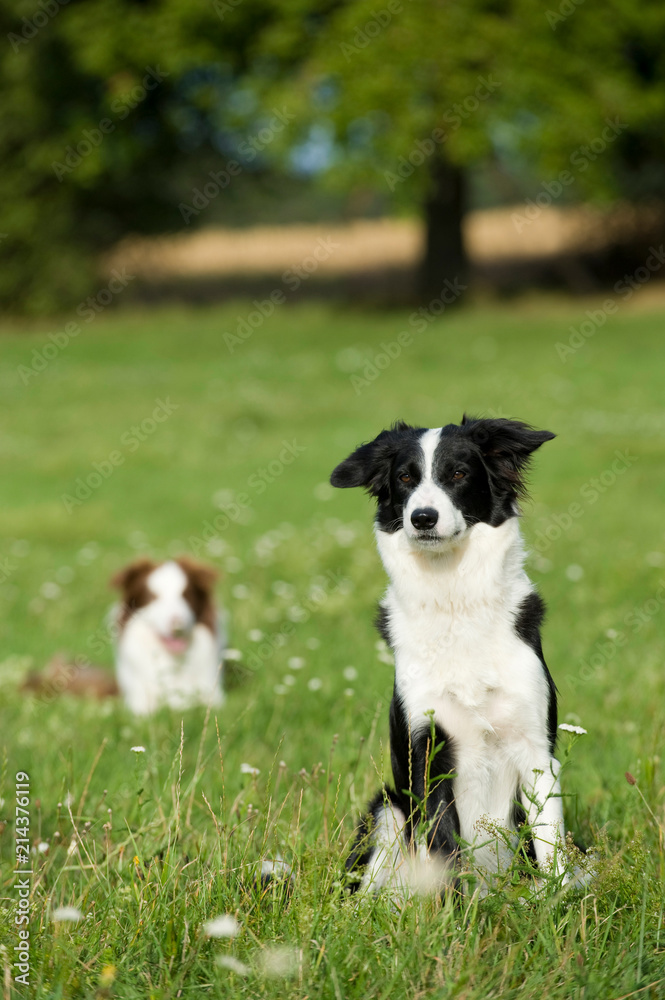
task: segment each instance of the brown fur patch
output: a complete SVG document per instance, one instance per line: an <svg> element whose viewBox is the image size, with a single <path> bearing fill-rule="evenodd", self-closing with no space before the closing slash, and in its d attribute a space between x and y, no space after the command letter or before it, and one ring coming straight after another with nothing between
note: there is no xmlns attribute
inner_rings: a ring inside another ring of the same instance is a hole
<svg viewBox="0 0 665 1000"><path fill-rule="evenodd" d="M123 628L135 610L148 604L154 597L147 585L147 578L152 571L157 568L158 564L149 558L139 558L114 575L110 582L112 586L120 590L122 597L122 604L117 622L119 628Z"/></svg>
<svg viewBox="0 0 665 1000"><path fill-rule="evenodd" d="M118 688L114 677L107 669L90 665L77 665L65 654L60 653L55 655L42 672L34 671L29 673L21 686L21 690L30 691L50 698L64 693L82 697L94 697L100 700L118 695Z"/></svg>
<svg viewBox="0 0 665 1000"><path fill-rule="evenodd" d="M214 569L187 556L180 556L175 561L187 576L188 583L184 595L194 612L197 621L209 628L211 632L215 633L217 629L217 619L214 598L214 585L219 575Z"/></svg>

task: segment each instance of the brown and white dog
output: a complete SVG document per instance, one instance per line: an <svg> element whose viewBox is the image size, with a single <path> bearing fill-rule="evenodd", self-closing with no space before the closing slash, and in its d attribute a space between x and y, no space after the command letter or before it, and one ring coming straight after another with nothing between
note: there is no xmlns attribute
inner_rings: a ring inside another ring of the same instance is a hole
<svg viewBox="0 0 665 1000"><path fill-rule="evenodd" d="M136 560L114 576L111 583L121 591L122 601L111 612L111 625L116 641L116 674L120 691L129 709L136 715L147 715L164 706L180 710L195 705L219 706L224 702L221 681L222 659L225 637L214 599L213 588L217 575L214 570L188 557L181 557L160 563L144 558Z"/></svg>

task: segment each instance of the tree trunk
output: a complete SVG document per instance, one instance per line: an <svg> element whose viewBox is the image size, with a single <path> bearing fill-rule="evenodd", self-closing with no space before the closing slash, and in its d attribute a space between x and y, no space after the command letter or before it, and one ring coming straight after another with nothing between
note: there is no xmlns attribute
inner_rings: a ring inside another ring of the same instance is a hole
<svg viewBox="0 0 665 1000"><path fill-rule="evenodd" d="M466 207L466 186L464 172L438 156L432 163L430 174L430 187L425 203L426 242L419 278L419 297L425 306L430 301L441 298L442 292L447 291L446 300L452 299L451 285L458 290L457 301L461 285L466 285L468 274L468 259L465 251L462 233L462 221Z"/></svg>

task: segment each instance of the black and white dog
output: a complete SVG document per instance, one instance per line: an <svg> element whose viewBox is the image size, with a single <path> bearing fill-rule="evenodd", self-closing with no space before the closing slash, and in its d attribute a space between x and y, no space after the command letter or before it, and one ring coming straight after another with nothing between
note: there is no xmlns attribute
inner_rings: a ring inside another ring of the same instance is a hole
<svg viewBox="0 0 665 1000"><path fill-rule="evenodd" d="M519 525L518 501L525 492L525 472L533 451L556 435L510 419L464 419L461 424L428 430L398 423L355 451L332 472L331 483L338 488L363 487L377 500L375 531L379 552L391 582L379 609L377 627L395 654L395 683L390 712L391 761L395 787L380 790L360 825L348 863L362 888L406 888L417 883L423 860L438 862L449 882L460 863L460 851L468 851L475 874L488 877L512 858L517 828L525 819L533 829L529 852L541 868L562 872L559 851L565 834L557 762L554 756L557 725L556 689L543 657L539 632L545 606L524 571L525 552Z"/></svg>

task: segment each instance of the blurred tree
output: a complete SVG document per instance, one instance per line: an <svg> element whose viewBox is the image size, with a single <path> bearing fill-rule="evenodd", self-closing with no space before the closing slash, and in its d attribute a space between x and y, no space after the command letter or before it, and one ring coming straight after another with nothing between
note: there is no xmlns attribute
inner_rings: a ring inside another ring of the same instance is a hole
<svg viewBox="0 0 665 1000"><path fill-rule="evenodd" d="M350 0L335 4L322 0L294 0L280 4L280 14L263 31L262 42L269 69L284 94L297 104L302 129L325 125L337 155L331 158L338 183L368 183L387 189L403 202L422 205L427 232L421 275L421 294L427 298L439 295L445 278L464 277L468 269L460 225L468 204L470 170L488 161L539 178L530 191L536 208L561 199L665 196L665 85L665 8L642 0L611 0L601 6L588 0L554 0L551 9L536 0L433 0L427 4L400 0ZM294 64L294 51L306 56Z"/></svg>
<svg viewBox="0 0 665 1000"><path fill-rule="evenodd" d="M232 106L239 79L248 70L248 53L255 36L255 23L268 17L270 9L259 0L243 5L216 0L216 5L185 0L82 0L65 5L65 0L0 0L0 32L7 47L0 65L0 201L2 205L1 238L0 303L11 310L41 313L73 304L98 284L98 254L126 233L177 230L183 223L172 178L179 165L197 159L223 166L238 117ZM225 7L233 8L233 18L226 16Z"/></svg>
<svg viewBox="0 0 665 1000"><path fill-rule="evenodd" d="M461 227L476 167L488 162L541 179L525 192L539 205L561 199L664 196L665 8L642 0L553 0L552 9L532 0L235 0L0 0L0 25L7 47L0 65L1 249L0 303L14 310L45 312L77 301L95 285L98 254L127 232L170 231L206 218L183 210L182 177L207 179L208 171L239 161L245 185L272 161L302 177L326 178L340 189L381 192L394 205L422 211L427 233L420 292L427 297L439 296L445 278L464 280L467 269ZM274 106L287 108L289 125L257 154L247 149L247 136L269 128ZM233 183L225 197L236 200L241 187Z"/></svg>

